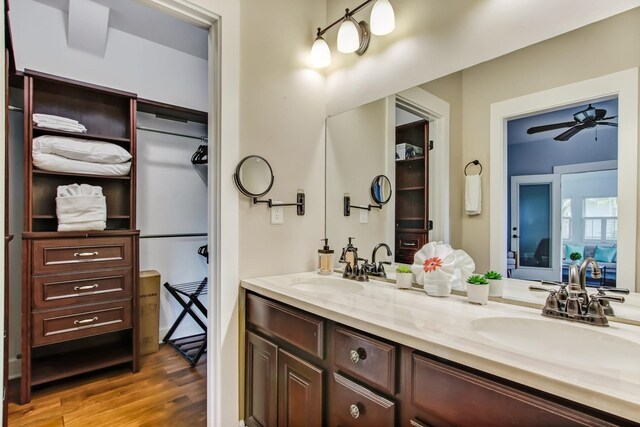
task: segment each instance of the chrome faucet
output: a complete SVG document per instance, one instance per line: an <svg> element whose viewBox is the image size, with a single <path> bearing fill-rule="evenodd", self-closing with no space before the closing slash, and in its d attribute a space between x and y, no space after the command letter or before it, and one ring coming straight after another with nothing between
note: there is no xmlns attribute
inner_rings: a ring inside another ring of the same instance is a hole
<svg viewBox="0 0 640 427"><path fill-rule="evenodd" d="M570 265L569 270L569 285L576 284L580 286L580 289L586 293L586 272L589 265L593 266L592 267L592 273L591 277L595 279L599 279L602 277L601 272L596 260L591 257L586 257L579 267L576 265Z"/></svg>
<svg viewBox="0 0 640 427"><path fill-rule="evenodd" d="M346 263L343 274L343 278L351 279L359 281L368 281L367 272L364 265L361 267L358 266L358 261L363 259L358 257L357 249L352 244L353 237L349 237L349 242L347 246L343 250L341 256L339 260L340 263ZM347 259L347 253L351 253L353 257L353 265Z"/></svg>
<svg viewBox="0 0 640 427"><path fill-rule="evenodd" d="M366 270L366 274L386 278L386 273L383 265L391 265L391 262L385 261L380 261L376 266L376 255L378 250L383 247L386 248L387 254L388 257L392 256L392 252L390 248L387 244L383 243L379 243L374 247L372 254L372 262L368 264L368 260L363 260L362 268Z"/></svg>

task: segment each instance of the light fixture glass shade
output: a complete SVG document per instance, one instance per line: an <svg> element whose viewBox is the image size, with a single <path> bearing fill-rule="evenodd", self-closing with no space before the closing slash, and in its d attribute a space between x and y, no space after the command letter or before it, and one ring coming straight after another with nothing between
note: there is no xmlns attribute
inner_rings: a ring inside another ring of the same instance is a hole
<svg viewBox="0 0 640 427"><path fill-rule="evenodd" d="M329 66L331 63L331 53L328 45L324 39L320 36L318 36L315 41L312 47L311 52L311 66L315 68L323 68Z"/></svg>
<svg viewBox="0 0 640 427"><path fill-rule="evenodd" d="M359 49L360 43L360 38L358 29L355 22L352 18L346 18L341 25L338 32L337 41L337 47L340 52L345 53L350 53L354 52Z"/></svg>
<svg viewBox="0 0 640 427"><path fill-rule="evenodd" d="M391 33L395 28L395 16L394 11L389 1L390 0L376 0L371 11L370 24L370 29L372 34L381 36Z"/></svg>

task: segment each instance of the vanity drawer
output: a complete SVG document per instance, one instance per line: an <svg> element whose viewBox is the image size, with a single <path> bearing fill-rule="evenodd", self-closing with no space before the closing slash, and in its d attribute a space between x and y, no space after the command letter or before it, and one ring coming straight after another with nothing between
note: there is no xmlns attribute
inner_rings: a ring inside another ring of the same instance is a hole
<svg viewBox="0 0 640 427"><path fill-rule="evenodd" d="M380 389L391 394L395 393L395 380L397 360L395 346L363 335L342 327L336 327L334 337L334 363L338 369Z"/></svg>
<svg viewBox="0 0 640 427"><path fill-rule="evenodd" d="M129 328L132 326L132 320L131 299L100 304L96 304L73 308L32 313L32 342L34 347L86 337Z"/></svg>
<svg viewBox="0 0 640 427"><path fill-rule="evenodd" d="M324 339L325 321L321 318L252 294L247 294L247 322L265 333L281 339L319 358L324 359Z"/></svg>
<svg viewBox="0 0 640 427"><path fill-rule="evenodd" d="M395 422L396 410L394 402L371 391L349 380L337 373L333 373L333 386L329 404L330 412L330 425L344 427L360 426L364 427L385 426L395 426Z"/></svg>
<svg viewBox="0 0 640 427"><path fill-rule="evenodd" d="M532 425L547 426L610 426L614 425L567 407L465 371L414 353L412 355L409 400L415 408L424 411L417 414L420 418L446 420L446 425L469 425L482 426L511 425L528 426Z"/></svg>
<svg viewBox="0 0 640 427"><path fill-rule="evenodd" d="M96 238L54 239L48 240L37 240L33 242L32 262L33 274L41 274L72 271L81 269L85 270L103 268L132 266L132 239L128 237L99 237Z"/></svg>
<svg viewBox="0 0 640 427"><path fill-rule="evenodd" d="M101 302L108 300L128 298L132 297L132 270L128 268L104 271L70 274L63 274L48 276L34 276L32 280L33 284L32 305L33 309L40 309L67 306L88 303Z"/></svg>

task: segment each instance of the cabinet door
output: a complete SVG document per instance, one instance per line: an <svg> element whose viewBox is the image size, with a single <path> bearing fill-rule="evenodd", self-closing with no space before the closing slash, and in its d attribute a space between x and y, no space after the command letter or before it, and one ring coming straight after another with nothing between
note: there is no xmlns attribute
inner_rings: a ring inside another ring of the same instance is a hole
<svg viewBox="0 0 640 427"><path fill-rule="evenodd" d="M276 345L250 332L246 332L246 353L245 406L245 423L251 427L277 427L277 373L278 365L277 361L278 353Z"/></svg>
<svg viewBox="0 0 640 427"><path fill-rule="evenodd" d="M278 427L321 427L323 423L322 409L323 391L323 371L311 364L279 348L278 355Z"/></svg>

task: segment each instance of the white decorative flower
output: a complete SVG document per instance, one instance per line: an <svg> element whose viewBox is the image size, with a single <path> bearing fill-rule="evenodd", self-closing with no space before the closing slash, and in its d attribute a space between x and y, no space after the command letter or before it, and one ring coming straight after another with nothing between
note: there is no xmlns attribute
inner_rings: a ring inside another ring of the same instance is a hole
<svg viewBox="0 0 640 427"><path fill-rule="evenodd" d="M441 282L449 282L454 274L456 257L454 252L450 245L442 244L438 242L430 242L421 248L414 256L414 263L411 268L415 276L418 283L425 283L425 280Z"/></svg>
<svg viewBox="0 0 640 427"><path fill-rule="evenodd" d="M456 256L455 269L455 274L459 280L453 285L453 289L463 290L467 279L472 275L475 269L475 263L471 257L464 251L459 249L454 251Z"/></svg>

